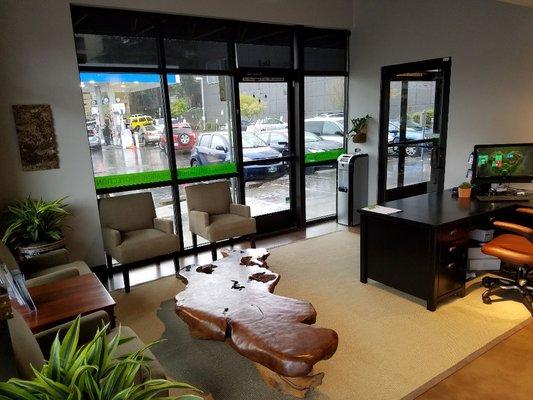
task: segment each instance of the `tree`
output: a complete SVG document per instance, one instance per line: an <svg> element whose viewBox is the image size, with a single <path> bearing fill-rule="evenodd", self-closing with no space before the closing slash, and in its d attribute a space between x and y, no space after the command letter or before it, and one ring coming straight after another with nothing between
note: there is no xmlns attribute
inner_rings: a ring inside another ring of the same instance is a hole
<svg viewBox="0 0 533 400"><path fill-rule="evenodd" d="M189 107L187 102L186 99L180 98L181 99L172 100L170 103L171 112L171 116L176 118L181 116L188 111Z"/></svg>
<svg viewBox="0 0 533 400"><path fill-rule="evenodd" d="M255 118L259 116L264 113L266 106L266 102L260 102L255 98L251 95L247 93L240 93L240 103L241 117L244 117L250 120Z"/></svg>

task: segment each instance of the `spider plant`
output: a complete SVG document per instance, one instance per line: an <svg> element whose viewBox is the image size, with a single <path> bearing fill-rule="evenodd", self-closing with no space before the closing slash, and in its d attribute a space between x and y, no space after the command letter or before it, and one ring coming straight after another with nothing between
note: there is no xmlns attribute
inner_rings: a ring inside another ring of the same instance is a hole
<svg viewBox="0 0 533 400"><path fill-rule="evenodd" d="M61 227L64 225L65 218L71 214L66 210L67 206L64 202L66 197L51 201L37 200L29 198L17 201L8 207L4 217L4 232L2 237L2 241L14 249L26 245L39 242L52 242L60 240L62 237Z"/></svg>
<svg viewBox="0 0 533 400"><path fill-rule="evenodd" d="M162 399L201 400L203 398L192 394L176 397L155 397L162 392L174 388L188 389L200 393L197 389L187 384L163 379L149 379L137 384L136 379L141 372L145 376L149 376L148 359L144 354L151 345L118 358L114 357L117 347L134 338L122 338L120 332L110 341L106 340L106 334L109 324L98 329L93 339L86 344L78 346L80 327L80 320L78 316L61 341L58 332L51 347L49 359L40 371L33 368L35 377L32 381L13 378L6 382L0 382L0 399L21 400L132 400Z"/></svg>

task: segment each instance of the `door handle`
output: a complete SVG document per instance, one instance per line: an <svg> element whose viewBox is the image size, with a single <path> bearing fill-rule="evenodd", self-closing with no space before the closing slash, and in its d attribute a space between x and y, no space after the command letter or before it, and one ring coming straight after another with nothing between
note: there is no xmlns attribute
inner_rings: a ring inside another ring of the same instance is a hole
<svg viewBox="0 0 533 400"><path fill-rule="evenodd" d="M342 192L347 193L348 192L348 188L347 187L339 186L338 189L339 192Z"/></svg>

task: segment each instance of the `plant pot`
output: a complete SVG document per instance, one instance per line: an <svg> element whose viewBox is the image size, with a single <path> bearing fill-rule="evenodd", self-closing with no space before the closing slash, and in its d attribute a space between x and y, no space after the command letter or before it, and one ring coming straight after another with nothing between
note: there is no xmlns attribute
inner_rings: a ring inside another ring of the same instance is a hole
<svg viewBox="0 0 533 400"><path fill-rule="evenodd" d="M366 143L367 137L366 132L363 132L363 130L362 130L353 135L352 137L352 141L355 143ZM366 131L366 129L364 130Z"/></svg>
<svg viewBox="0 0 533 400"><path fill-rule="evenodd" d="M30 258L39 255L55 250L65 247L65 239L63 238L59 240L54 242L44 242L34 243L23 246L19 246L18 250L21 258L24 259Z"/></svg>
<svg viewBox="0 0 533 400"><path fill-rule="evenodd" d="M461 198L470 198L471 196L471 188L460 188L459 186L458 191L458 197Z"/></svg>

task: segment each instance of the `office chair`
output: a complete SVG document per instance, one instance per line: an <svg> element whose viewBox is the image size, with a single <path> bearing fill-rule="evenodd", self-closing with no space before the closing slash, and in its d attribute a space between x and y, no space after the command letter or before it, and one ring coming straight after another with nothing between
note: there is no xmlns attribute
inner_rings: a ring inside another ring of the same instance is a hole
<svg viewBox="0 0 533 400"><path fill-rule="evenodd" d="M503 234L498 236L483 246L482 251L485 254L497 257L504 263L511 267L513 278L495 277L483 277L482 282L483 286L489 289L482 294L483 303L491 304L491 295L498 293L509 291L519 292L523 303L533 316L533 280L529 275L533 266L533 229L522 225L500 221L495 221L494 225L499 228L514 232L520 234ZM533 217L533 208L517 208L516 211ZM507 268L505 266L499 270L505 273Z"/></svg>

